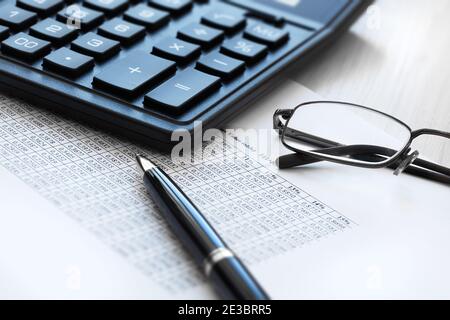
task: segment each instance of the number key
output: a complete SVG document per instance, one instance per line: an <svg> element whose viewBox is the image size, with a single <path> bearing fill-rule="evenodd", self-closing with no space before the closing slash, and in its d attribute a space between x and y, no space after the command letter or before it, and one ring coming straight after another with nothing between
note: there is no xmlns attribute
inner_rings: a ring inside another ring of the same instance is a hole
<svg viewBox="0 0 450 320"><path fill-rule="evenodd" d="M0 23L9 27L14 31L22 30L28 27L33 24L37 21L37 15L34 13L18 8L14 6L7 6L1 8L0 13Z"/></svg>
<svg viewBox="0 0 450 320"><path fill-rule="evenodd" d="M55 19L48 18L35 25L30 29L30 34L32 35L51 42L57 45L61 45L75 38L77 34L77 30L69 27L65 24L56 21Z"/></svg>
<svg viewBox="0 0 450 320"><path fill-rule="evenodd" d="M36 12L37 13L42 16L46 16L50 15L58 10L63 7L64 3L62 0L17 0L17 5L25 9Z"/></svg>
<svg viewBox="0 0 450 320"><path fill-rule="evenodd" d="M124 10L128 7L128 0L85 0L84 3L86 6L91 8L97 10L101 11L110 16L118 13Z"/></svg>
<svg viewBox="0 0 450 320"><path fill-rule="evenodd" d="M149 29L154 29L166 23L170 20L170 15L166 12L146 6L147 5L140 4L130 9L124 14L124 18L129 21L145 26Z"/></svg>
<svg viewBox="0 0 450 320"><path fill-rule="evenodd" d="M127 22L120 18L115 18L105 23L98 29L98 33L102 35L121 42L121 43L126 45L131 43L145 36L145 28L131 23Z"/></svg>
<svg viewBox="0 0 450 320"><path fill-rule="evenodd" d="M103 13L80 6L76 4L73 4L64 9L57 14L57 20L58 20L77 29L88 30L99 25L103 21L104 17Z"/></svg>
<svg viewBox="0 0 450 320"><path fill-rule="evenodd" d="M106 38L91 32L80 37L74 41L71 45L71 49L86 55L93 57L97 60L105 60L111 57L120 51L120 42Z"/></svg>
<svg viewBox="0 0 450 320"><path fill-rule="evenodd" d="M190 0L150 0L149 3L151 5L161 9L166 10L176 15L180 14L188 10L192 7L192 1Z"/></svg>
<svg viewBox="0 0 450 320"><path fill-rule="evenodd" d="M35 60L44 56L51 51L51 45L48 41L42 40L21 32L10 38L2 42L1 49L3 53L16 57L27 60Z"/></svg>

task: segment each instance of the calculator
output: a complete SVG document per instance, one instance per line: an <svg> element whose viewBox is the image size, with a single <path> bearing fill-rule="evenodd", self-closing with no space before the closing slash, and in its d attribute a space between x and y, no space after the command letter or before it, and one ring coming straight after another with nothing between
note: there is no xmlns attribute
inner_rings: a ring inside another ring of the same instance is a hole
<svg viewBox="0 0 450 320"><path fill-rule="evenodd" d="M0 8L0 91L20 97L36 105L64 113L97 127L113 131L161 149L167 149L178 142L172 139L174 131L185 130L192 132L201 125L202 129L219 128L249 106L259 96L274 86L274 80L294 62L304 63L343 33L367 7L371 1L359 0L129 0L1 0Z"/></svg>

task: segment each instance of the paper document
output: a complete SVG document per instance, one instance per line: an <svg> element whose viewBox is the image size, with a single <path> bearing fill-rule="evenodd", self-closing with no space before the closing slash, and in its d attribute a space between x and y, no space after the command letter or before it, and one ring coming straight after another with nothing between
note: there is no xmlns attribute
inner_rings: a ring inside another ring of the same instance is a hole
<svg viewBox="0 0 450 320"><path fill-rule="evenodd" d="M450 298L449 278L450 208L448 187L411 176L394 177L391 170L369 170L325 163L278 172L272 161L283 150L275 133L268 136L263 151L235 131L235 142L226 141L225 150L231 158L217 153L196 164L174 165L167 156L15 100L0 97L0 195L2 199L0 228L0 297L79 298L216 298L213 292L160 216L146 192L134 161L135 152L147 154L167 170L199 207L229 244L243 259L261 284L273 298ZM273 112L280 108L292 108L303 101L319 99L316 95L297 83L287 80L281 86L262 98L227 127L271 131Z"/></svg>
<svg viewBox="0 0 450 320"><path fill-rule="evenodd" d="M158 163L182 188L207 217L232 248L250 267L258 265L276 256L284 254L309 242L315 241L354 226L353 222L274 172L272 167L260 162L249 148L243 145L216 140L216 144L226 147L218 153L193 164L177 165L171 162L170 156L87 127L62 117L7 97L0 97L0 164L40 195L87 230L154 283L148 290L149 297L182 296L184 291L204 285L204 280L176 238L166 226L144 188L141 174L136 168L135 153L146 154ZM3 212L2 226L8 228L8 212ZM21 201L30 191L22 191L17 201ZM2 242L7 243L9 239L3 238ZM39 229L45 226L35 225Z"/></svg>

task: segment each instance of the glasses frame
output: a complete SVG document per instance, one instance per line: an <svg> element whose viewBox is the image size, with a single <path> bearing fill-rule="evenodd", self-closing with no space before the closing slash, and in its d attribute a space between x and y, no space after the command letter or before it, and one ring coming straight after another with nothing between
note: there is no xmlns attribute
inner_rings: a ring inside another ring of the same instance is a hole
<svg viewBox="0 0 450 320"><path fill-rule="evenodd" d="M303 103L292 109L280 109L275 112L273 119L274 129L278 131L283 145L296 154L280 157L287 160L287 164L282 167L287 168L299 166L321 161L327 161L345 165L349 165L357 167L372 169L391 168L401 172L406 169L413 174L447 183L450 183L450 169L428 161L418 159L419 155L417 151L411 154L411 146L414 140L423 135L429 135L438 136L450 139L450 133L432 129L422 129L414 131L404 122L390 115L372 108L356 104L337 101L312 101ZM384 116L396 122L406 128L409 133L409 139L405 146L399 151L372 146L344 146L332 141L321 138L322 137L311 136L296 130L289 128L290 121L297 110L303 107L318 104L337 104L345 106L360 108ZM347 159L331 154L322 153L327 150L334 150L345 151L345 154L359 153L357 152L363 148L366 150L371 147L375 155L379 154L387 159L380 162L371 162L347 158ZM302 140L322 148L321 152L309 151L298 149L291 146L286 142L286 138ZM407 168L411 165L415 165L418 168ZM445 175L443 177L436 175ZM298 138L302 135L302 139Z"/></svg>

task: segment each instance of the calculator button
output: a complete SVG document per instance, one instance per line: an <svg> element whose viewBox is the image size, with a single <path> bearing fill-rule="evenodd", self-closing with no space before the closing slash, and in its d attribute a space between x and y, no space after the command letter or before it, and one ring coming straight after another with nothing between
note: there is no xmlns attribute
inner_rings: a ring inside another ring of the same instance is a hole
<svg viewBox="0 0 450 320"><path fill-rule="evenodd" d="M189 10L192 6L192 1L190 0L149 0L149 4L157 8L165 10L170 12L173 14L177 15Z"/></svg>
<svg viewBox="0 0 450 320"><path fill-rule="evenodd" d="M35 25L30 29L30 34L32 35L59 45L63 44L72 40L77 36L77 30L69 27L67 25L50 18L48 18Z"/></svg>
<svg viewBox="0 0 450 320"><path fill-rule="evenodd" d="M83 30L89 30L101 24L104 18L104 14L100 12L84 7L77 5L71 5L61 11L57 15L57 20L62 22L75 28Z"/></svg>
<svg viewBox="0 0 450 320"><path fill-rule="evenodd" d="M123 44L127 45L132 43L144 37L146 31L144 27L125 21L120 18L115 18L106 22L98 28L98 33L106 37L119 41Z"/></svg>
<svg viewBox="0 0 450 320"><path fill-rule="evenodd" d="M1 48L3 53L11 55L11 56L27 60L36 60L44 56L50 52L51 48L50 42L36 38L30 35L21 32L13 36L2 42Z"/></svg>
<svg viewBox="0 0 450 320"><path fill-rule="evenodd" d="M142 25L150 29L154 29L165 24L170 21L170 17L169 13L150 7L146 5L141 4L129 9L124 15L124 19L129 21L135 23Z"/></svg>
<svg viewBox="0 0 450 320"><path fill-rule="evenodd" d="M297 15L301 17L306 19L302 19L303 21L307 19L312 21L316 21L324 25L327 24L341 12L345 7L349 5L350 1L348 0L336 0L332 1L328 0L303 0L298 2L293 9L293 16ZM288 18L295 21L294 18Z"/></svg>
<svg viewBox="0 0 450 320"><path fill-rule="evenodd" d="M120 51L120 42L106 38L91 32L90 32L76 39L71 45L71 49L83 54L90 56L98 60L105 60L111 57L116 54Z"/></svg>
<svg viewBox="0 0 450 320"><path fill-rule="evenodd" d="M246 19L242 14L237 12L233 10L228 10L225 8L221 9L216 9L211 11L202 17L202 23L209 25L213 27L221 29L229 33L234 32L244 27L246 23Z"/></svg>
<svg viewBox="0 0 450 320"><path fill-rule="evenodd" d="M158 43L153 49L153 53L172 60L183 63L190 61L199 55L201 51L199 46L194 44L189 43L175 38L169 37Z"/></svg>
<svg viewBox="0 0 450 320"><path fill-rule="evenodd" d="M175 63L144 52L137 52L130 55L126 58L118 61L108 66L98 75L94 79L94 85L116 94L134 95L163 78L172 74L176 71L176 67Z"/></svg>
<svg viewBox="0 0 450 320"><path fill-rule="evenodd" d="M191 105L196 101L213 91L220 86L220 78L210 75L204 73L194 69L188 69L179 73L146 95L145 100L145 105L151 107L161 107L165 110L173 112L180 112Z"/></svg>
<svg viewBox="0 0 450 320"><path fill-rule="evenodd" d="M261 59L266 55L268 51L267 46L259 44L243 38L239 37L225 42L221 48L221 52L225 54L245 61L249 63L254 63Z"/></svg>
<svg viewBox="0 0 450 320"><path fill-rule="evenodd" d="M33 11L37 13L42 16L46 16L50 15L54 13L63 7L64 3L63 0L17 0L17 6L19 6L27 10Z"/></svg>
<svg viewBox="0 0 450 320"><path fill-rule="evenodd" d="M1 8L0 13L0 24L7 26L14 31L22 30L34 24L37 20L37 16L35 13L31 12L18 8L14 6L7 6Z"/></svg>
<svg viewBox="0 0 450 320"><path fill-rule="evenodd" d="M245 70L245 63L239 60L234 59L224 55L218 52L213 52L201 58L197 63L196 68L200 70L220 77L224 79L229 79L233 77L241 72Z"/></svg>
<svg viewBox="0 0 450 320"><path fill-rule="evenodd" d="M216 44L222 40L224 36L223 32L219 30L208 27L198 23L193 23L181 29L178 33L178 37L185 40L201 45L204 47L210 47Z"/></svg>
<svg viewBox="0 0 450 320"><path fill-rule="evenodd" d="M245 30L244 35L248 39L265 44L272 48L277 47L281 45L286 42L289 38L289 34L287 31L277 28L268 25L263 23L257 23L251 26L250 26Z"/></svg>
<svg viewBox="0 0 450 320"><path fill-rule="evenodd" d="M84 3L85 6L91 8L95 10L101 11L108 15L114 15L124 10L128 7L128 0L85 0Z"/></svg>
<svg viewBox="0 0 450 320"><path fill-rule="evenodd" d="M0 41L1 41L9 37L9 29L7 27L3 26L0 25Z"/></svg>
<svg viewBox="0 0 450 320"><path fill-rule="evenodd" d="M93 68L94 64L94 59L90 57L83 55L73 51L66 48L61 48L44 58L43 65L44 68L51 70L63 75L75 76L79 76Z"/></svg>

